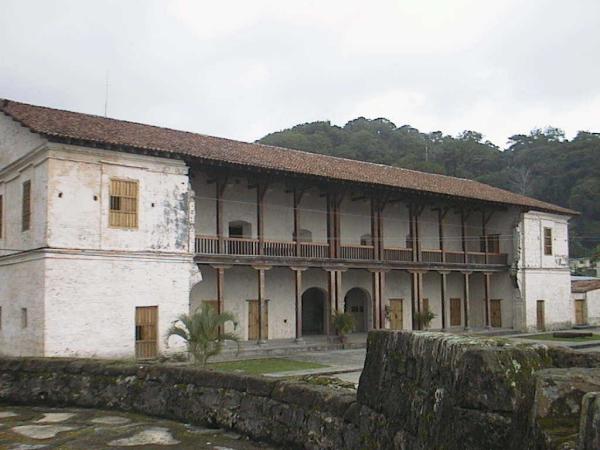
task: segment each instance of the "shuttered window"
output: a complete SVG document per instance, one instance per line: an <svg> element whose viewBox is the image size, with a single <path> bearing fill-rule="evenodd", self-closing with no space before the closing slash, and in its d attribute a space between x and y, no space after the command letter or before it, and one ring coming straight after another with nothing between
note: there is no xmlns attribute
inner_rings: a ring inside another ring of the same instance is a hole
<svg viewBox="0 0 600 450"><path fill-rule="evenodd" d="M22 188L22 231L26 231L30 229L31 223L31 181L29 180L23 183Z"/></svg>
<svg viewBox="0 0 600 450"><path fill-rule="evenodd" d="M3 197L4 196L0 195L0 239L3 238Z"/></svg>
<svg viewBox="0 0 600 450"><path fill-rule="evenodd" d="M550 228L544 228L544 255L551 255L553 254L552 243L553 245L552 233L552 229Z"/></svg>
<svg viewBox="0 0 600 450"><path fill-rule="evenodd" d="M109 224L112 227L127 228L138 228L138 182L115 179L111 179L110 184L110 199Z"/></svg>

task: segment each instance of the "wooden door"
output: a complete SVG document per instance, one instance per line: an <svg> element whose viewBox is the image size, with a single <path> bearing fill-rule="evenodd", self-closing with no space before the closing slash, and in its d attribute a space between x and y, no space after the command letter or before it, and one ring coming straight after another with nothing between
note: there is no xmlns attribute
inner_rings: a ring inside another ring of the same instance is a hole
<svg viewBox="0 0 600 450"><path fill-rule="evenodd" d="M422 312L426 312L429 311L429 299L427 298L423 298L422 301Z"/></svg>
<svg viewBox="0 0 600 450"><path fill-rule="evenodd" d="M218 312L218 300L203 300L202 303L209 305L215 312Z"/></svg>
<svg viewBox="0 0 600 450"><path fill-rule="evenodd" d="M501 299L490 299L490 315L491 327L501 327L502 325Z"/></svg>
<svg viewBox="0 0 600 450"><path fill-rule="evenodd" d="M259 335L258 331L259 329L259 313L258 300L248 300L248 340L259 340ZM262 331L262 339L268 339L268 303L266 300L263 304Z"/></svg>
<svg viewBox="0 0 600 450"><path fill-rule="evenodd" d="M399 330L403 329L403 299L390 299L390 328L393 330Z"/></svg>
<svg viewBox="0 0 600 450"><path fill-rule="evenodd" d="M461 298L450 298L450 326L461 326Z"/></svg>
<svg viewBox="0 0 600 450"><path fill-rule="evenodd" d="M544 300L538 300L537 303L537 309L536 307L537 315L536 319L537 323L537 329L540 330L544 330L545 328L545 311Z"/></svg>
<svg viewBox="0 0 600 450"><path fill-rule="evenodd" d="M135 350L136 358L145 359L158 357L158 306L149 306L147 307L136 307L135 314Z"/></svg>
<svg viewBox="0 0 600 450"><path fill-rule="evenodd" d="M582 325L586 324L587 320L586 321L585 306L585 300L583 299L579 299L575 300L575 316L576 324L578 325Z"/></svg>

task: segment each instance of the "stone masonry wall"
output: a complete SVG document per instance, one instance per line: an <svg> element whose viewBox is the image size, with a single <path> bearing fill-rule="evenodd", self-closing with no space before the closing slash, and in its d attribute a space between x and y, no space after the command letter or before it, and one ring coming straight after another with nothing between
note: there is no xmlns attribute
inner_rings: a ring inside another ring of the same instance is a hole
<svg viewBox="0 0 600 450"><path fill-rule="evenodd" d="M61 405L124 410L194 423L230 428L260 440L270 441L285 448L330 449L508 449L574 449L579 434L584 449L593 448L598 439L599 401L591 393L600 390L600 355L580 353L538 345L517 345L501 339L478 339L437 333L376 331L369 334L367 358L358 393L303 382L221 373L196 368L87 360L16 358L0 359L0 402Z"/></svg>

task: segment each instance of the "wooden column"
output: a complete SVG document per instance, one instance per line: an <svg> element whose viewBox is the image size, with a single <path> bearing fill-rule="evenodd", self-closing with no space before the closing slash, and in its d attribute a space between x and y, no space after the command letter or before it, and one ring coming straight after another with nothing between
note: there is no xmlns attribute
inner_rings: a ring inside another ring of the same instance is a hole
<svg viewBox="0 0 600 450"><path fill-rule="evenodd" d="M257 208L257 237L259 242L258 245L258 251L259 255L264 255L264 197L266 193L267 189L267 184L263 182L258 182L256 186L257 192L257 200L256 204Z"/></svg>
<svg viewBox="0 0 600 450"><path fill-rule="evenodd" d="M411 279L411 305L412 327L414 331L420 329L419 325L416 319L416 315L420 310L420 300L419 287L418 272L409 272Z"/></svg>
<svg viewBox="0 0 600 450"><path fill-rule="evenodd" d="M381 294L380 283L380 273L377 271L372 271L372 309L372 319L371 324L373 329L377 329L380 328L380 323L379 325L380 317Z"/></svg>
<svg viewBox="0 0 600 450"><path fill-rule="evenodd" d="M325 334L328 335L332 332L330 325L331 323L331 319L336 309L337 298L336 289L337 285L336 280L336 275L334 270L327 270L328 278L328 290L329 296L326 314L325 327Z"/></svg>
<svg viewBox="0 0 600 450"><path fill-rule="evenodd" d="M223 218L223 198L226 185L226 179L216 180L216 232L218 239L218 252L222 254L226 253L225 250Z"/></svg>
<svg viewBox="0 0 600 450"><path fill-rule="evenodd" d="M336 194L334 197L334 231L335 253L335 258L340 258L341 256L341 206L343 199L343 194Z"/></svg>
<svg viewBox="0 0 600 450"><path fill-rule="evenodd" d="M296 342L303 342L302 335L302 272L307 269L304 267L290 267L294 271L295 279L295 316L296 320L295 324L296 328Z"/></svg>
<svg viewBox="0 0 600 450"><path fill-rule="evenodd" d="M264 316L264 309L266 304L265 277L265 272L271 268L268 266L257 266L256 268L258 275L258 342L260 344L265 343L268 338L268 331L267 335L264 335L263 330L263 326L268 330L268 323L263 325Z"/></svg>
<svg viewBox="0 0 600 450"><path fill-rule="evenodd" d="M444 237L444 229L443 225L444 219L448 211L448 208L440 208L437 210L438 214L438 229L439 245L439 249L441 253L441 261L446 262L445 246Z"/></svg>
<svg viewBox="0 0 600 450"><path fill-rule="evenodd" d="M438 273L440 273L441 283L441 309L442 329L444 332L447 328L447 276L449 272L442 271Z"/></svg>
<svg viewBox="0 0 600 450"><path fill-rule="evenodd" d="M224 300L224 276L225 270L231 267L226 265L215 265L211 266L215 269L216 275L216 309L219 314L223 313L225 309ZM223 332L222 327L219 327L219 334Z"/></svg>
<svg viewBox="0 0 600 450"><path fill-rule="evenodd" d="M484 273L484 293L485 299L484 297L485 305L485 324L486 328L491 328L491 318L490 297L490 293L491 273Z"/></svg>
<svg viewBox="0 0 600 450"><path fill-rule="evenodd" d="M460 215L461 219L461 239L463 255L463 260L466 265L468 261L467 251L466 238L466 217L464 209L461 209Z"/></svg>
<svg viewBox="0 0 600 450"><path fill-rule="evenodd" d="M295 243L295 254L297 257L301 256L301 248L299 236L299 220L300 208L299 208L303 192L298 189L299 188L294 188L293 193L293 236Z"/></svg>
<svg viewBox="0 0 600 450"><path fill-rule="evenodd" d="M332 194L327 193L326 197L326 201L327 233L327 239L329 246L329 258L335 258L336 249L335 242L335 231L334 220Z"/></svg>
<svg viewBox="0 0 600 450"><path fill-rule="evenodd" d="M385 295L385 289L386 275L385 271L379 272L380 279L379 286L380 291L379 320L379 324L381 329L385 329L386 327L385 311L385 307L389 303Z"/></svg>
<svg viewBox="0 0 600 450"><path fill-rule="evenodd" d="M412 257L412 261L418 261L417 250L416 238L415 221L415 208L411 203L409 206L409 219L410 235L411 243Z"/></svg>
<svg viewBox="0 0 600 450"><path fill-rule="evenodd" d="M469 279L471 272L463 272L464 278L464 329L469 331L470 327L469 319L470 321L470 296Z"/></svg>
<svg viewBox="0 0 600 450"><path fill-rule="evenodd" d="M336 297L335 298L335 307L337 312L344 312L344 300L345 299L341 298L342 292L342 270L336 270L335 273L335 282L336 286L335 293Z"/></svg>
<svg viewBox="0 0 600 450"><path fill-rule="evenodd" d="M484 210L481 211L482 217L482 234L484 242L484 261L486 265L488 262L488 253L489 251L488 246L488 242L486 228L486 215ZM486 309L487 307L487 302L486 304Z"/></svg>
<svg viewBox="0 0 600 450"><path fill-rule="evenodd" d="M371 233L373 249L373 259L379 259L380 251L379 252L380 242L379 234L380 228L378 222L379 217L378 213L379 203L377 199L372 196L370 200L371 202Z"/></svg>

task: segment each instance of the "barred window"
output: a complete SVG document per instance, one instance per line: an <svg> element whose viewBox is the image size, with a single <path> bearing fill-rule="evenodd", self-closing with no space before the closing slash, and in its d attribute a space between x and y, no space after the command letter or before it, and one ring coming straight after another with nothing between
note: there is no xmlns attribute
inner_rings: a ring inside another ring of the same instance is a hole
<svg viewBox="0 0 600 450"><path fill-rule="evenodd" d="M128 228L138 228L138 182L115 179L111 179L110 184L109 224L111 227Z"/></svg>
<svg viewBox="0 0 600 450"><path fill-rule="evenodd" d="M553 244L552 232L552 228L549 228L545 227L544 230L544 255L551 255L553 254L553 250L552 246Z"/></svg>
<svg viewBox="0 0 600 450"><path fill-rule="evenodd" d="M26 231L30 229L31 223L31 181L29 180L23 183L22 188L22 231Z"/></svg>

